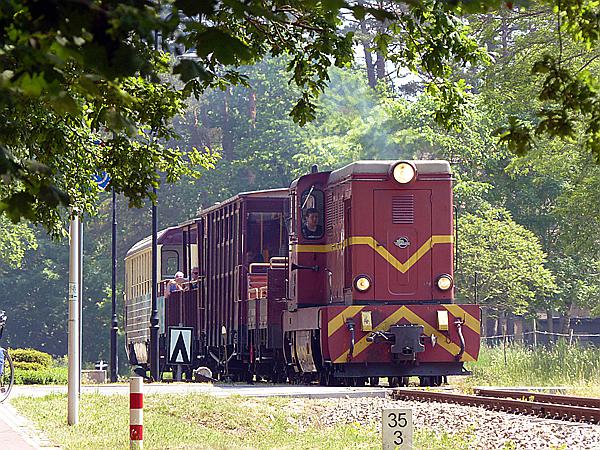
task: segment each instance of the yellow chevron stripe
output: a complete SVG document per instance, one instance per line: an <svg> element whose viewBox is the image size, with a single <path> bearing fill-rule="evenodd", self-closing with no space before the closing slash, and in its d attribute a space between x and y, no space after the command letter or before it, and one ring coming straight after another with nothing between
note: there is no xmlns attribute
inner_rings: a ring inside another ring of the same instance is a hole
<svg viewBox="0 0 600 450"><path fill-rule="evenodd" d="M472 330L479 334L481 330L480 329L480 321L468 313L462 308L458 305L452 304L443 305L453 316L463 318L466 326Z"/></svg>
<svg viewBox="0 0 600 450"><path fill-rule="evenodd" d="M446 342L446 336L437 330L419 316L412 311L407 309L408 313L406 314L406 318L412 323L420 324L424 326L424 333L429 336L433 334L437 337L437 345L439 345L453 355L457 355L460 351L460 347L452 342ZM475 358L470 355L466 352L464 352L461 358L461 361L475 361Z"/></svg>
<svg viewBox="0 0 600 450"><path fill-rule="evenodd" d="M332 244L306 245L296 245L297 252L308 252L325 253L343 249L350 245L367 245L374 250L401 273L405 273L436 244L453 243L453 235L432 235L404 264L395 258L387 249L380 244L372 236L356 236L348 238L341 242Z"/></svg>
<svg viewBox="0 0 600 450"><path fill-rule="evenodd" d="M332 319L328 323L328 337L332 336L335 332L345 324L345 320L352 317L362 310L365 306L351 306L346 308Z"/></svg>
<svg viewBox="0 0 600 450"><path fill-rule="evenodd" d="M397 310L374 328L373 328L372 332L381 331L387 331L391 325L395 324L404 317L404 311L407 307L403 306ZM353 357L355 357L368 347L371 343L366 340L367 336L371 333L369 333L357 342L356 341L354 348ZM343 363L348 362L347 359L349 354L349 350L346 350L343 354L334 361L334 363Z"/></svg>
<svg viewBox="0 0 600 450"><path fill-rule="evenodd" d="M404 318L408 319L412 324L419 324L424 326L424 333L428 335L434 334L437 338L437 344L453 355L457 355L460 351L460 347L452 342L446 342L446 336L442 334L427 322L403 305L402 307L389 316L372 331L387 331L393 325ZM356 357L372 343L366 341L368 334L355 344L354 348L353 357ZM333 362L336 363L344 363L348 362L349 348ZM461 357L461 361L475 361L474 357L465 352Z"/></svg>

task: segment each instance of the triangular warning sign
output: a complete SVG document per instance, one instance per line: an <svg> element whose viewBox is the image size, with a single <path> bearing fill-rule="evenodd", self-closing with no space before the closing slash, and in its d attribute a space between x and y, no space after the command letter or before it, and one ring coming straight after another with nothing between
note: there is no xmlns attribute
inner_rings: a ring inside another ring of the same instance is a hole
<svg viewBox="0 0 600 450"><path fill-rule="evenodd" d="M189 361L189 356L186 347L182 332L180 332L176 343L172 353L174 362L177 363L187 364Z"/></svg>
<svg viewBox="0 0 600 450"><path fill-rule="evenodd" d="M178 364L189 365L191 362L191 346L192 328L170 328L169 360L169 364Z"/></svg>

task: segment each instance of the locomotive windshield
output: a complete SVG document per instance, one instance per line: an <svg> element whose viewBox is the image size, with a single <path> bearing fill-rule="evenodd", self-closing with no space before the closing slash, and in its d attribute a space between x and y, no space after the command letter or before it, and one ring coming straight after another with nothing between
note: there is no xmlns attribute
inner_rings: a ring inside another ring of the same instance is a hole
<svg viewBox="0 0 600 450"><path fill-rule="evenodd" d="M315 189L313 185L309 190L305 191L302 195L301 203L302 207L302 234L305 239L320 239L323 235L323 211L324 195L321 190Z"/></svg>

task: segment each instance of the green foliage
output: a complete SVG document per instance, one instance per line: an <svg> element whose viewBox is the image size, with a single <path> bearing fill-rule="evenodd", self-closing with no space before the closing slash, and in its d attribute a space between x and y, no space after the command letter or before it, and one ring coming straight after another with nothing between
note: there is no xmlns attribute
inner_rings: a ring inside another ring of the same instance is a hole
<svg viewBox="0 0 600 450"><path fill-rule="evenodd" d="M479 216L471 214L462 215L459 219L459 228L460 232L458 244L459 266L457 273L457 284L460 296L469 301L474 301L474 286L477 281L479 303L492 306L495 310L523 314L535 299L549 296L557 289L552 273L545 267L546 257L533 233L513 221L508 211L490 209Z"/></svg>
<svg viewBox="0 0 600 450"><path fill-rule="evenodd" d="M50 354L30 348L18 348L9 350L13 361L16 384L66 384L67 380L67 367L63 365L58 367Z"/></svg>
<svg viewBox="0 0 600 450"><path fill-rule="evenodd" d="M14 363L21 363L38 365L42 368L48 368L52 366L53 362L52 356L50 354L33 349L32 348L20 349L11 349L10 354L12 358Z"/></svg>
<svg viewBox="0 0 600 450"><path fill-rule="evenodd" d="M41 364L36 362L28 362L21 361L17 362L14 362L14 365L15 369L18 369L22 371L34 371L43 370L44 368L45 367Z"/></svg>
<svg viewBox="0 0 600 450"><path fill-rule="evenodd" d="M5 216L0 215L0 261L7 265L8 268L20 268L22 265L22 260L27 249L37 249L37 242L33 232L29 226L23 223L15 224L11 223ZM0 275L2 271L0 268Z"/></svg>
<svg viewBox="0 0 600 450"><path fill-rule="evenodd" d="M65 385L68 381L68 367L59 367L43 368L35 370L25 370L15 367L15 384L26 385Z"/></svg>
<svg viewBox="0 0 600 450"><path fill-rule="evenodd" d="M150 4L137 0L124 4L116 0L68 3L53 1L32 4L22 0L1 3L0 12L0 57L4 70L0 78L0 106L4 114L0 134L0 174L4 179L0 197L0 210L16 223L21 217L43 225L55 235L61 234L61 206L71 206L80 211L93 212L97 196L90 176L103 170L111 175L113 188L127 197L133 206L140 206L144 199L155 200L151 188L159 185L156 169L166 172L168 181L195 174L194 165L208 167L215 161L194 148L181 151L162 145L174 136L169 121L182 110L183 99L193 92L198 96L211 86L225 90L233 84L247 84L241 66L258 62L267 55L286 56L288 77L299 89L290 108L293 119L301 125L315 118L316 97L327 87L330 67L348 67L354 56L352 31L340 32L342 9L363 20L368 16L382 24L376 40L380 53L399 66L406 66L427 76L428 89L439 98L438 120L448 126L465 105L465 82L452 80L453 64L466 66L485 59L485 52L476 45L463 21L441 1L414 2L400 12L384 4L348 5L343 2L319 2L300 0L283 7L276 1L250 1L210 2L168 1ZM175 49L176 55L194 49L195 53L170 62L160 50ZM164 72L178 74L183 83L165 83ZM99 149L91 143L99 138L106 144ZM154 42L159 33L161 42Z"/></svg>
<svg viewBox="0 0 600 450"><path fill-rule="evenodd" d="M502 102L497 104L504 121L497 129L499 140L518 155L523 155L555 139L565 145L577 140L598 162L600 157L598 118L600 113L598 98L598 39L600 28L596 19L590 20L596 14L594 2L541 0L533 2L513 2L515 6L511 9L505 9L499 14L486 14L479 25L476 17L473 23L496 57L496 62L484 71L486 75L481 80L484 94L490 86L494 92L503 91ZM504 74L498 78L490 74Z"/></svg>

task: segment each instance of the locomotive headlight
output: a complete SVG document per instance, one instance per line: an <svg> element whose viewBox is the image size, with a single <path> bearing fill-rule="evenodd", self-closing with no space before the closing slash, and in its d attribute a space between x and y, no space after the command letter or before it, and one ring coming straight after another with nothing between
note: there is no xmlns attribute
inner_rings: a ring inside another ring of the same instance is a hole
<svg viewBox="0 0 600 450"><path fill-rule="evenodd" d="M447 274L444 274L439 277L437 281L437 285L439 289L444 291L450 289L453 285L453 280L451 276Z"/></svg>
<svg viewBox="0 0 600 450"><path fill-rule="evenodd" d="M416 171L415 167L411 164L407 162L399 162L393 169L393 176L396 181L402 184L406 184L414 179L416 175Z"/></svg>
<svg viewBox="0 0 600 450"><path fill-rule="evenodd" d="M359 275L355 280L354 284L357 290L361 292L365 292L369 289L371 285L371 281L368 277L364 275Z"/></svg>

